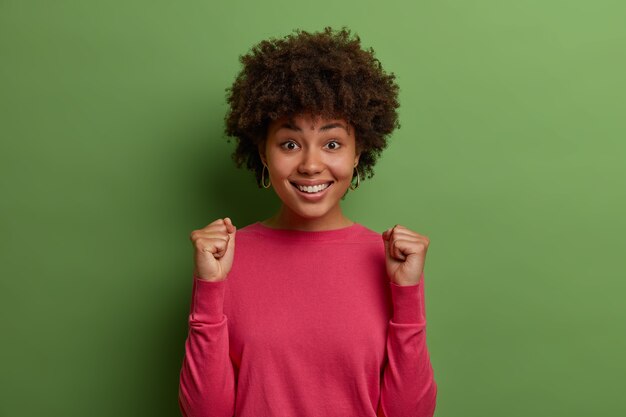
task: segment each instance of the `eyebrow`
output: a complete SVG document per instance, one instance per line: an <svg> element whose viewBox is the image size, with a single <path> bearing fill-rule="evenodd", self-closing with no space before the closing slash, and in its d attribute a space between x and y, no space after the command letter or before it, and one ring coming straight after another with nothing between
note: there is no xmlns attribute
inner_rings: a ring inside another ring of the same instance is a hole
<svg viewBox="0 0 626 417"><path fill-rule="evenodd" d="M343 128L345 131L349 133L347 129L344 125L344 124L336 122L335 122L322 126L319 130L323 132L334 128ZM300 132L303 130L292 122L286 122L281 125L277 131L283 128Z"/></svg>

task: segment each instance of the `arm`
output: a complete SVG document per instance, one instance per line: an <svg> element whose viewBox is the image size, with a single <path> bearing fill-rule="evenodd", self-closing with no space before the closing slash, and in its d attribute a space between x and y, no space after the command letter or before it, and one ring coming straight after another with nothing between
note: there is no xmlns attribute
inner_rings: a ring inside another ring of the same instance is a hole
<svg viewBox="0 0 626 417"><path fill-rule="evenodd" d="M223 313L224 290L226 285L225 280L219 281L209 281L200 279L194 276L194 280L189 321L189 331L185 346L185 354L180 374L179 395L179 406L184 417L232 417L234 412L235 384L235 378L233 366L229 354L229 339L227 323L227 318Z"/></svg>
<svg viewBox="0 0 626 417"><path fill-rule="evenodd" d="M417 285L400 286L390 281L393 309L393 316L389 323L387 339L387 361L382 378L381 396L378 412L378 417L433 417L436 404L437 387L426 343L426 321L424 295L423 273Z"/></svg>

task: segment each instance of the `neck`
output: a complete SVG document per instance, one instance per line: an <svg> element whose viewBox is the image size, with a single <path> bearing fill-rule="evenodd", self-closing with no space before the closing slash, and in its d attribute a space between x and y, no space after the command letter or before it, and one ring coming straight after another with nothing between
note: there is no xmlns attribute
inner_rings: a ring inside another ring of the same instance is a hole
<svg viewBox="0 0 626 417"><path fill-rule="evenodd" d="M283 229L309 231L316 231L337 229L350 226L354 224L350 219L344 216L340 209L332 214L330 212L323 216L308 218L300 216L287 209L282 205L279 211L273 216L261 222L263 224L269 227L277 229Z"/></svg>

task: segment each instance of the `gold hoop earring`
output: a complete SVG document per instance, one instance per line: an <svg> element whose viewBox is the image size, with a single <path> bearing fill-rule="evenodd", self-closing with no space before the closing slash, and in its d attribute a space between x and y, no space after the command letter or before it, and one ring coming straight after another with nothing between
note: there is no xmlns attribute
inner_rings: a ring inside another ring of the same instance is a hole
<svg viewBox="0 0 626 417"><path fill-rule="evenodd" d="M269 188L271 184L271 180L269 180L269 175L268 178L269 181L267 185L265 185L265 171L267 167L264 163L263 165L262 175L261 184L263 187L264 188Z"/></svg>
<svg viewBox="0 0 626 417"><path fill-rule="evenodd" d="M355 169L357 173L357 181L356 186L353 187L352 180L349 188L352 190L354 190L358 188L360 183L360 178L359 171L356 165L355 168ZM353 177L354 179L354 176Z"/></svg>

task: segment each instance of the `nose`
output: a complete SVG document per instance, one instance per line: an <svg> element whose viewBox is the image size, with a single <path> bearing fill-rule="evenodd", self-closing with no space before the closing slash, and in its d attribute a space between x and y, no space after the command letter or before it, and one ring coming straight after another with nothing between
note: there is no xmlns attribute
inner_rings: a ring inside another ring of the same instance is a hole
<svg viewBox="0 0 626 417"><path fill-rule="evenodd" d="M314 175L322 171L324 166L322 159L318 152L314 149L309 149L302 153L302 159L298 167L299 173L303 174Z"/></svg>

